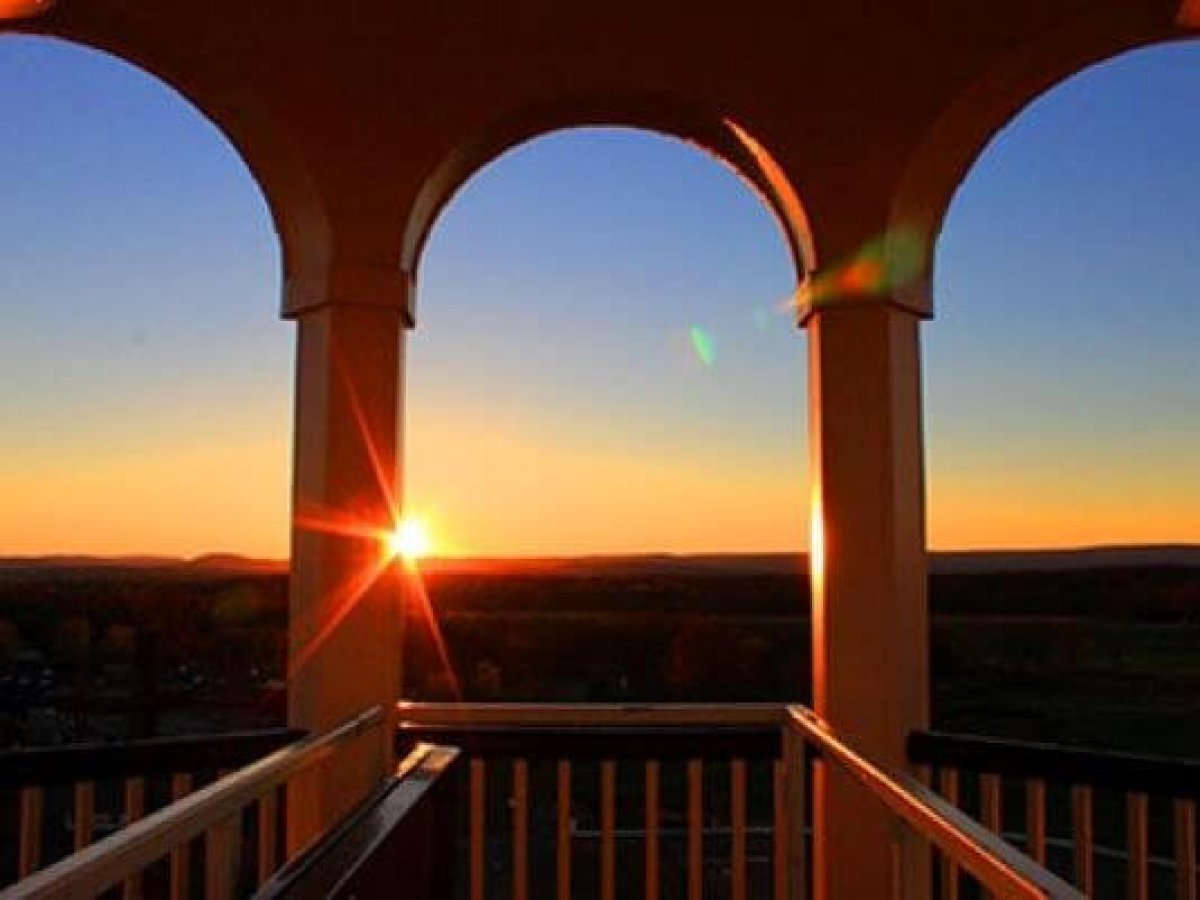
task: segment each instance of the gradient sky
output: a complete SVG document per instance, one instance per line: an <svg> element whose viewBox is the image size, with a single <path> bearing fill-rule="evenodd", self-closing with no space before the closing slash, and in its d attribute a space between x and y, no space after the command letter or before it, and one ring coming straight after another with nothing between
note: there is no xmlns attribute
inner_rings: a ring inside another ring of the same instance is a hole
<svg viewBox="0 0 1200 900"><path fill-rule="evenodd" d="M806 545L805 338L779 310L795 279L773 220L736 177L704 154L668 139L627 130L561 132L512 151L472 180L439 221L423 263L410 359L407 480L410 505L430 518L444 550L487 554L794 549ZM267 556L286 555L293 326L278 320L279 253L262 197L235 153L202 117L153 79L105 56L42 39L0 38L0 461L0 555L58 552L195 554L218 549ZM1033 105L994 142L959 193L938 249L937 319L925 329L931 544L936 547L1032 546L1200 539L1200 44L1140 51L1081 75Z"/></svg>

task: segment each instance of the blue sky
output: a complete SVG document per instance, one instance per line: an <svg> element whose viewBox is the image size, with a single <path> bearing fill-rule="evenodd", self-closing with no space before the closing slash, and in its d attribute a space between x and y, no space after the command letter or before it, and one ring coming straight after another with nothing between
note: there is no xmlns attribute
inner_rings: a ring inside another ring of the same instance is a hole
<svg viewBox="0 0 1200 900"><path fill-rule="evenodd" d="M409 383L409 494L453 551L497 553L797 548L805 543L805 338L778 309L795 278L773 220L732 173L700 152L672 140L628 130L563 131L515 149L477 175L439 220L422 265ZM167 88L114 59L49 40L0 38L0 297L5 321L0 333L0 554L55 551L286 554L292 326L278 320L279 253L263 201L245 168L213 127ZM937 319L925 328L931 538L935 546L1002 546L1156 540L1200 541L1200 364L1200 44L1140 51L1080 75L1032 105L997 138L959 191L938 248ZM699 359L694 331L712 348L710 365Z"/></svg>

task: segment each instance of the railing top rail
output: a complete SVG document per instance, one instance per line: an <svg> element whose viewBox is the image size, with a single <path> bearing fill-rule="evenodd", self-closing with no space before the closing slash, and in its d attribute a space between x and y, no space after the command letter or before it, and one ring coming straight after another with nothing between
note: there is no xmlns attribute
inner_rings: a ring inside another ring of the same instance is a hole
<svg viewBox="0 0 1200 900"><path fill-rule="evenodd" d="M116 744L84 744L22 749L0 752L0 789L13 789L29 786L124 777L238 767L307 736L303 730L278 728L269 730L137 740Z"/></svg>
<svg viewBox="0 0 1200 900"><path fill-rule="evenodd" d="M660 725L536 725L532 726L482 725L428 725L412 722L400 722L397 734L402 749L416 742L447 744L462 748L469 756L487 759L567 759L574 760L719 759L774 760L781 756L781 730L779 725Z"/></svg>
<svg viewBox="0 0 1200 900"><path fill-rule="evenodd" d="M1200 760L1189 760L1078 748L1049 744L979 736L920 731L909 736L908 756L916 764L947 765L983 772L1045 779L1122 791L1134 791L1178 797L1200 798Z"/></svg>
<svg viewBox="0 0 1200 900"><path fill-rule="evenodd" d="M971 873L997 897L1018 900L1049 897L1064 900L1083 900L1084 895L960 811L906 773L891 771L867 760L840 740L826 723L805 707L790 707L788 722L804 739L819 748L825 761L839 766L911 827L936 845Z"/></svg>
<svg viewBox="0 0 1200 900"><path fill-rule="evenodd" d="M168 850L193 839L300 772L328 757L340 744L384 722L383 710L376 706L327 733L300 740L156 812L0 892L0 900L58 900L98 894L161 858Z"/></svg>
<svg viewBox="0 0 1200 900"><path fill-rule="evenodd" d="M597 704L518 703L438 703L402 701L397 706L399 721L422 725L467 727L491 725L513 728L543 726L597 727L602 726L781 726L788 706L781 703L751 703L691 704L665 703Z"/></svg>

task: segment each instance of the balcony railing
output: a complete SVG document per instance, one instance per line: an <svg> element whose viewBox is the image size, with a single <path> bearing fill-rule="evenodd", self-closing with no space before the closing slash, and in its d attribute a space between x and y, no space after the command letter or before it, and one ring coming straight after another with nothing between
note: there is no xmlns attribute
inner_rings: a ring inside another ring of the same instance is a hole
<svg viewBox="0 0 1200 900"><path fill-rule="evenodd" d="M1083 898L1078 891L1037 862L1018 851L906 773L890 771L862 757L840 739L810 711L802 707L792 707L787 710L785 750L788 770L798 772L788 778L794 807L800 807L799 796L807 748L815 750L823 762L845 772L893 813L905 832L927 842L943 858L972 877L990 896L1004 900L1035 900L1039 898ZM912 896L902 882L897 895ZM907 873L899 872L901 883Z"/></svg>
<svg viewBox="0 0 1200 900"><path fill-rule="evenodd" d="M910 744L911 763L929 769L943 796L909 773L892 770L864 757L806 708L775 705L462 705L400 703L398 742L409 750L399 772L304 853L284 864L278 825L284 784L316 777L322 761L341 751L355 736L384 726L377 709L324 736L293 743L0 892L0 900L19 897L90 897L118 888L125 897L202 895L217 900L255 895L263 900L389 895L421 898L608 900L631 895L657 900L802 900L812 888L811 860L825 838L810 828L813 773L838 769L889 817L902 866L894 872L906 897L926 881L926 860L935 862L931 887L936 897L1080 898L1069 877L1096 897L1196 897L1195 801L1200 795L1197 764L937 734L914 734ZM1090 861L1110 851L1099 842L1110 826L1091 798L1116 791L1126 798L1128 845L1120 877ZM1166 880L1154 880L1161 825L1154 810L1169 810L1176 852ZM151 893L140 878L161 860L172 876ZM1064 839L1058 828L1065 819L1084 829ZM1001 830L1017 812L1025 831ZM196 861L189 877L174 861Z"/></svg>
<svg viewBox="0 0 1200 900"><path fill-rule="evenodd" d="M859 756L805 708L774 705L668 705L634 706L507 704L465 705L400 703L401 741L434 741L463 748L469 760L468 826L461 834L458 869L468 875L459 897L529 899L533 883L545 897L551 884L557 900L641 895L653 900L664 897L796 900L806 895L813 879L809 861L812 762L840 767L889 810L899 824L953 862L957 869L998 898L1077 898L1083 895L906 774L886 770Z"/></svg>
<svg viewBox="0 0 1200 900"><path fill-rule="evenodd" d="M0 844L0 885L29 876L41 867L90 845L94 840L135 821L215 780L221 774L248 764L304 736L300 730L276 729L228 734L140 740L117 744L79 745L0 752L0 795L6 799L0 810L7 821ZM186 869L187 853L180 853L174 861L175 869Z"/></svg>
<svg viewBox="0 0 1200 900"><path fill-rule="evenodd" d="M282 791L290 785L311 783L317 767L363 733L383 726L385 718L377 707L324 735L301 739L158 810L152 814L26 878L0 893L0 900L69 900L98 896L117 888L126 897L141 897L144 892L143 878L150 868L166 860L169 876L165 893L173 899L188 897L198 885L208 900L226 900L246 894L248 887L272 877L282 863L277 819ZM189 859L194 841L199 841L203 865L194 878L190 877ZM254 864L248 879L243 852L248 831L253 834Z"/></svg>
<svg viewBox="0 0 1200 900"><path fill-rule="evenodd" d="M668 705L640 706L512 704L400 704L400 740L427 741L461 747L470 761L466 824L459 855L465 896L475 900L496 896L528 899L531 882L554 884L557 900L586 897L604 900L639 895L654 900L663 896L714 897L785 896L782 843L785 834L779 705Z"/></svg>
<svg viewBox="0 0 1200 900"><path fill-rule="evenodd" d="M1200 896L1197 861L1197 803L1200 799L1200 762L1116 753L980 737L923 732L909 738L910 760L931 767L939 792L950 802L975 814L986 827L1022 847L1028 855L1074 883L1084 894L1105 898L1198 900ZM960 895L952 864L942 866L943 898L954 900Z"/></svg>

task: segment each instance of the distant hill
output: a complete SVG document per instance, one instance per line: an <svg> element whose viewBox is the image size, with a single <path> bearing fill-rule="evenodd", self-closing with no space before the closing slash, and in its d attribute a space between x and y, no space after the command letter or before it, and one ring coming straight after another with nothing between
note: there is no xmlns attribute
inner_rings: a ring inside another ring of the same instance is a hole
<svg viewBox="0 0 1200 900"><path fill-rule="evenodd" d="M182 563L191 569L205 571L271 573L276 572L286 572L289 564L284 560L262 560L229 553L213 553L194 558Z"/></svg>
<svg viewBox="0 0 1200 900"><path fill-rule="evenodd" d="M732 553L724 554L662 554L562 557L428 559L421 566L429 574L588 577L689 575L742 576L806 574L808 567L807 554L769 553ZM933 552L930 569L936 574L972 574L1032 572L1066 572L1116 568L1173 567L1200 568L1200 545L1144 545L1049 549ZM189 559L166 556L138 555L111 557L75 555L0 558L0 570L105 569L184 569L196 572L273 574L287 572L287 561L257 559L229 553L212 553Z"/></svg>
<svg viewBox="0 0 1200 900"><path fill-rule="evenodd" d="M492 572L508 574L569 575L588 577L623 574L636 575L786 575L808 572L808 554L764 553L683 555L661 554L548 558L444 559L427 561L421 566L425 571L455 574L485 574ZM984 574L991 573L1080 571L1100 569L1171 566L1200 568L1200 545L1147 545L1143 546L1114 546L1037 550L951 551L933 552L930 569L936 574Z"/></svg>
<svg viewBox="0 0 1200 900"><path fill-rule="evenodd" d="M139 555L119 556L57 555L22 557L0 557L0 571L113 570L138 569L207 572L246 573L287 572L287 562L279 560L263 560L232 554L213 553L190 559L171 556Z"/></svg>
<svg viewBox="0 0 1200 900"><path fill-rule="evenodd" d="M152 568L157 569L181 566L185 562L178 557L143 555L117 556L67 555L48 555L46 556L12 557L0 557L0 569L16 570L41 569L45 570L60 569L87 569Z"/></svg>
<svg viewBox="0 0 1200 900"><path fill-rule="evenodd" d="M1146 545L1142 546L1110 546L1041 550L944 552L934 554L931 568L935 573L958 574L1049 571L1054 572L1117 568L1172 567L1200 567L1200 545Z"/></svg>

